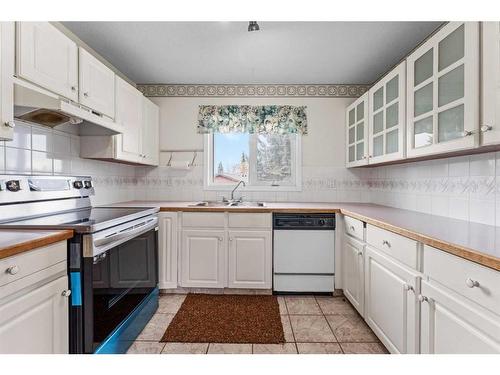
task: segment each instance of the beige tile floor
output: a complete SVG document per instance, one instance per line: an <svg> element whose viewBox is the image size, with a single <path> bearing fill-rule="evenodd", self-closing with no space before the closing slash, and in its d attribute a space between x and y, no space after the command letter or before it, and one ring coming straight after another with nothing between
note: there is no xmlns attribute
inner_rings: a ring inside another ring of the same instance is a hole
<svg viewBox="0 0 500 375"><path fill-rule="evenodd" d="M128 354L260 354L376 354L387 353L386 349L381 343L348 301L343 297L303 296L279 296L278 299L286 344L241 344L201 343L163 343L159 342L165 331L184 300L185 295L161 295L157 312L129 349Z"/></svg>

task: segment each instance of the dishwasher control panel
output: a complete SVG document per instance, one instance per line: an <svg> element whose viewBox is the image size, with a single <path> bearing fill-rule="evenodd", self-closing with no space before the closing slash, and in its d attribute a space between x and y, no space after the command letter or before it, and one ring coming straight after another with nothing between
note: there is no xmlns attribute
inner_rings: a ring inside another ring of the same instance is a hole
<svg viewBox="0 0 500 375"><path fill-rule="evenodd" d="M273 229L286 230L288 229L293 230L335 230L335 214L288 214L282 214L278 213L273 216Z"/></svg>

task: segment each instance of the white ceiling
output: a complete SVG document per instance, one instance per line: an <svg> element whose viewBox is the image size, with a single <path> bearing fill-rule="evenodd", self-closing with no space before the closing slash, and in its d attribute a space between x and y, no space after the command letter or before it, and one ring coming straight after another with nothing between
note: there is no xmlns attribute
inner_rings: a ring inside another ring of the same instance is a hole
<svg viewBox="0 0 500 375"><path fill-rule="evenodd" d="M300 84L345 83L370 84L401 59L429 34L439 26L440 22L259 22L260 32L247 32L247 22L62 22L66 26L134 82L139 83L228 84Z"/></svg>

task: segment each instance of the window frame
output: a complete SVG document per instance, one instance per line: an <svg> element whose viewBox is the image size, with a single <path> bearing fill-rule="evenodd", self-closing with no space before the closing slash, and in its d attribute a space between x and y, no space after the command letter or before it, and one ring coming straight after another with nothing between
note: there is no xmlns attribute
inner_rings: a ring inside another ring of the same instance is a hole
<svg viewBox="0 0 500 375"><path fill-rule="evenodd" d="M295 184L291 185L281 185L277 186L265 185L250 185L250 181L245 187L240 186L239 190L248 191L276 192L293 191L302 191L302 163L301 140L301 134L294 134L296 137L295 144L295 148L293 151L294 157L292 162L292 166L295 165L294 171L295 175ZM203 176L204 190L221 191L231 191L236 184L216 184L213 182L214 150L214 139L213 134L204 134L204 165ZM249 173L254 168L249 165Z"/></svg>

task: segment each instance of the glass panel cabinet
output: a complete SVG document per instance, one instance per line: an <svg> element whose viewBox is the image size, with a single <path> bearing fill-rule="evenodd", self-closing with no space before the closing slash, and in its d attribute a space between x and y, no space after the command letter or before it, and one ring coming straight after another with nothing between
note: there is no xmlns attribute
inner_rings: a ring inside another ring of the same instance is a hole
<svg viewBox="0 0 500 375"><path fill-rule="evenodd" d="M404 144L405 124L405 104L406 62L403 62L390 72L372 87L369 91L369 163L372 164L396 160L404 158L405 150Z"/></svg>
<svg viewBox="0 0 500 375"><path fill-rule="evenodd" d="M476 147L479 143L478 131L479 127L479 22L450 22L442 28L411 54L407 60L406 88L407 92L407 157L415 157L461 150ZM497 58L498 56L498 32L497 34ZM495 70L499 70L498 63Z"/></svg>
<svg viewBox="0 0 500 375"><path fill-rule="evenodd" d="M346 143L347 147L346 158L346 167L352 167L366 165L368 162L368 92L359 98L346 109Z"/></svg>
<svg viewBox="0 0 500 375"><path fill-rule="evenodd" d="M483 145L500 144L500 22L482 22L482 116L480 125L481 139Z"/></svg>

